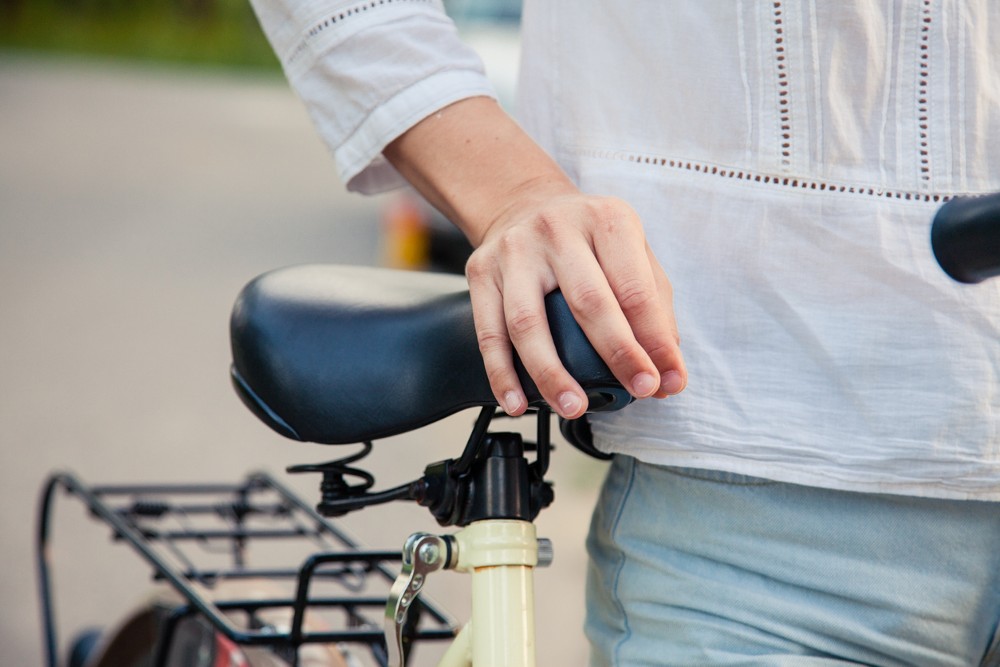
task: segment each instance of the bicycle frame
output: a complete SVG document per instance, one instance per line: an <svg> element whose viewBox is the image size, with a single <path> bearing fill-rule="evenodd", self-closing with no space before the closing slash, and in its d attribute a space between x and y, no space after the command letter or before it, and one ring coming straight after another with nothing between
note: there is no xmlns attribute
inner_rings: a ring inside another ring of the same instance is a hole
<svg viewBox="0 0 1000 667"><path fill-rule="evenodd" d="M472 574L472 616L440 663L438 667L459 667L473 665L477 667L535 667L534 603L533 568L539 564L539 544L533 524L526 521L486 520L471 524L453 536L443 538L419 533L410 537L404 550L404 568L390 594L386 612L386 633L391 667L402 665L402 648L397 631L404 619L406 610L424 585L427 574L443 567Z"/></svg>
<svg viewBox="0 0 1000 667"><path fill-rule="evenodd" d="M473 592L472 659L471 664L484 667L490 666L535 667L534 603L533 568L538 562L538 545L534 525L526 522L489 521L471 526L459 534L459 570L471 571Z"/></svg>

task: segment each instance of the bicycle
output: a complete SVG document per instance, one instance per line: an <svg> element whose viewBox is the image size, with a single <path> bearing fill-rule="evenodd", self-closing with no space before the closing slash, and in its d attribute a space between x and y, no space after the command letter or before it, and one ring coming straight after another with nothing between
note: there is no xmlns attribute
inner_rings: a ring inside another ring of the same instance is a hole
<svg viewBox="0 0 1000 667"><path fill-rule="evenodd" d="M73 667L137 664L172 665L356 665L360 655L349 648L305 656L307 648L332 644L361 645L378 665L404 665L418 641L453 640L440 665L534 666L533 568L551 558L550 545L537 539L531 522L554 498L545 477L551 452L550 413L523 368L518 369L537 419L536 442L526 444L519 434L489 432L497 410L478 357L467 291L461 278L344 267L311 266L268 273L246 287L233 312L233 383L245 404L275 431L293 439L336 445L364 442L361 452L324 464L293 466L289 471L321 474L321 501L315 510L267 474L252 474L240 485L87 487L69 474L54 474L44 491L39 529L39 567L49 666L57 665L57 641L48 564L49 520L56 488L71 492L147 561L157 577L169 582L173 595L127 619L122 630L103 641L91 632L76 642L69 664ZM418 481L373 493L374 476L352 466L372 450L372 440L415 429L469 406L481 409L461 456L429 465ZM938 213L931 232L934 254L948 274L961 282L977 282L1000 274L1000 194L949 202ZM400 552L364 550L329 519L347 512L395 500L412 500L429 509L441 525L461 527L456 535L413 534ZM632 401L584 338L561 295L553 293L545 301L559 355L590 396L592 410L617 410ZM421 594L428 575L443 569L473 572L473 620L463 629ZM296 566L251 568L246 553L257 541L305 539L320 548ZM247 594L247 586L237 586L237 596L214 600L208 591L227 582L294 582L295 595ZM189 540L226 543L228 566L199 566L178 545ZM585 420L560 423L568 441L595 456ZM340 626L333 628L316 621L320 611L333 612ZM319 585L339 589L336 594L314 595ZM371 595L371 587L392 584L385 595ZM387 564L401 563L398 576Z"/></svg>
<svg viewBox="0 0 1000 667"><path fill-rule="evenodd" d="M307 647L329 643L361 645L377 665L402 665L416 642L456 638L441 664L533 665L532 573L534 566L551 558L546 541L539 550L531 521L553 500L551 486L545 479L551 447L550 414L529 377L519 368L537 423L535 443L525 443L520 434L489 432L497 409L479 359L467 290L462 278L353 267L311 266L268 273L246 287L233 312L233 384L248 407L277 432L294 439L327 444L365 443L361 452L326 464L291 467L290 472L318 472L322 476L320 504L314 510L269 475L252 473L242 484L89 487L65 472L53 476L44 489L39 527L39 567L48 664L57 665L58 644L47 555L55 490L65 488L134 548L172 592L128 618L119 633L86 633L73 645L72 666L116 664L192 665L200 652L213 665L266 664L273 656L291 665L309 664L302 654ZM374 476L351 466L371 450L372 440L415 429L470 406L481 410L461 456L430 465L418 481L382 492L371 492ZM329 519L362 507L404 498L427 506L441 525L463 527L456 536L413 535L401 552L364 550ZM546 306L559 355L590 396L592 410L619 409L632 400L586 341L560 294L549 295ZM472 572L474 623L487 631L463 631L436 606L417 597L428 574L441 568ZM311 540L314 553L294 564L251 566L248 552L263 540ZM216 552L204 566L184 546L192 541L226 547L227 565ZM585 422L564 422L563 432L580 448L597 455L587 444ZM294 583L294 595L259 595L281 581ZM244 583L222 600L211 593L232 580ZM320 664L333 664L359 654L348 649ZM388 608L385 631L380 631L375 610ZM380 597L370 590L392 582L392 589ZM477 604L487 589L494 604ZM398 578L387 564L402 564ZM335 592L314 594L318 586Z"/></svg>

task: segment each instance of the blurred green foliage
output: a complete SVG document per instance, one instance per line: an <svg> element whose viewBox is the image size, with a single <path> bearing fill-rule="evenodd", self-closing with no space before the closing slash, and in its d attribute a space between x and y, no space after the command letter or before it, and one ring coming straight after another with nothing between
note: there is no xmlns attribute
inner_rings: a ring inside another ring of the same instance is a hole
<svg viewBox="0 0 1000 667"><path fill-rule="evenodd" d="M89 54L164 62L208 64L260 68L277 70L279 66L256 20L248 0L0 0L0 50L20 49Z"/></svg>

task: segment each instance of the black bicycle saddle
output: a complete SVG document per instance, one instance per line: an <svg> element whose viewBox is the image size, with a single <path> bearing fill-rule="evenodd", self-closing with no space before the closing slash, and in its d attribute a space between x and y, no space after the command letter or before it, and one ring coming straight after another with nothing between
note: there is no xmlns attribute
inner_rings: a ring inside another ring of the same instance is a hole
<svg viewBox="0 0 1000 667"><path fill-rule="evenodd" d="M467 284L458 276L336 265L308 265L277 270L258 277L242 290L231 317L232 380L245 405L278 433L297 440L328 444L346 444L386 437L418 428L465 408L495 405L478 348ZM617 410L633 400L600 359L573 318L563 297L557 292L546 297L546 307L557 350L566 367L588 394L591 411ZM518 361L514 360L530 405L544 405L537 389Z"/></svg>

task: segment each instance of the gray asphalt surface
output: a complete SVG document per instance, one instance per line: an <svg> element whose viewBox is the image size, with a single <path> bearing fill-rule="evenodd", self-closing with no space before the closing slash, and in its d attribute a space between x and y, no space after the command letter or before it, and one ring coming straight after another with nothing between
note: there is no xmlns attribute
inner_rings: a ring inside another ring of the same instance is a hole
<svg viewBox="0 0 1000 667"><path fill-rule="evenodd" d="M297 101L280 78L133 67L107 62L79 62L0 56L0 595L0 664L14 666L42 664L33 552L37 496L48 472L66 468L93 482L160 481L236 481L245 471L263 468L279 474L289 464L332 458L328 449L285 441L258 423L239 402L229 386L227 322L232 301L242 285L257 274L279 266L308 262L368 264L378 261L377 201L343 194L330 159ZM585 530L603 467L562 446L552 466L559 499L539 520L540 533L556 540L556 565L538 575L540 664L556 666L586 664L582 622ZM148 580L144 568L78 512L67 509L56 524L57 606L63 640L84 625L108 625L144 593ZM386 486L416 477L427 462L459 454L471 416L460 415L413 434L378 443L370 467ZM347 527L371 546L396 547L414 530L440 530L420 508L401 506L380 512L377 522L358 515L344 520ZM467 613L467 582L457 575L441 575L429 584L428 591L459 617ZM289 482L312 501L312 482Z"/></svg>

